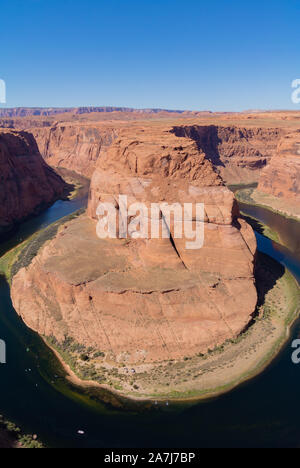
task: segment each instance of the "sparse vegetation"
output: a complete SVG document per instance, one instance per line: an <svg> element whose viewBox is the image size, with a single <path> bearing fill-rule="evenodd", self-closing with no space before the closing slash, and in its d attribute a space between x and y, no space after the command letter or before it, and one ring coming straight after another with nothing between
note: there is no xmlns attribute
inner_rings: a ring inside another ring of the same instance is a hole
<svg viewBox="0 0 300 468"><path fill-rule="evenodd" d="M0 414L0 431L7 440L12 447L29 448L39 449L44 448L43 444L39 441L37 435L29 435L23 434L20 428L13 423L7 420Z"/></svg>

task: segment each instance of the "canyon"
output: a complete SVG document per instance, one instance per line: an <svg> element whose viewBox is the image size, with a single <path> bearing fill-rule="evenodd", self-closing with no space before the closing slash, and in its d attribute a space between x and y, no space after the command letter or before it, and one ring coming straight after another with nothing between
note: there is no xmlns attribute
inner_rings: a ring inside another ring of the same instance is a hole
<svg viewBox="0 0 300 468"><path fill-rule="evenodd" d="M169 114L175 114L179 115L183 114L190 115L202 115L207 112L198 112L178 110L158 109L138 109L126 107L115 107L105 106L99 107L95 106L93 107L62 108L28 108L24 107L7 109L0 109L0 117L21 117L44 116L56 116L60 114L70 114L75 115L98 113L119 113L126 114L130 113L146 115Z"/></svg>
<svg viewBox="0 0 300 468"><path fill-rule="evenodd" d="M262 173L260 179L258 188L260 191L268 193L280 198L282 197L288 199L295 200L299 200L300 192L300 180L299 176L300 172L300 131L288 134L280 141L276 155L271 160L267 168Z"/></svg>
<svg viewBox="0 0 300 468"><path fill-rule="evenodd" d="M170 125L170 129L179 137L187 137L193 139L199 147L199 151L203 151L226 183L249 183L258 182L260 170L265 167L274 155L280 138L283 134L283 130L278 128L250 128L231 126L207 125L198 125L191 122L187 125ZM150 122L133 122L111 121L109 122L57 122L49 126L35 127L27 129L34 135L40 151L47 163L55 167L63 167L74 170L83 176L91 177L96 166L97 160L123 129L132 130L138 132L142 129L146 132L152 130Z"/></svg>
<svg viewBox="0 0 300 468"><path fill-rule="evenodd" d="M30 133L20 131L0 129L0 172L1 176L0 195L0 236L11 230L15 225L31 215L36 214L62 196L65 189L66 185L59 175L49 166L45 162L40 154L34 138Z"/></svg>
<svg viewBox="0 0 300 468"><path fill-rule="evenodd" d="M31 264L19 269L12 281L12 298L15 309L29 327L45 337L62 344L66 338L86 348L91 347L103 356L100 361L143 365L190 358L236 339L250 324L256 309L257 295L254 276L256 243L252 229L240 216L235 197L225 184L258 184L257 193L269 193L276 198L287 198L298 203L299 182L297 115L287 113L209 114L154 112L131 112L121 110L81 112L25 113L23 117L16 113L8 113L2 121L3 133L15 133L14 127L22 127L36 144L34 153L42 155L46 167L70 169L91 179L87 213L63 225L55 236L43 244ZM191 224L204 223L205 241L203 249L195 251L187 250L184 239L175 238L172 224L168 225L171 235L169 239L105 239L98 239L96 232L98 203L111 202L118 212L118 195L127 195L130 202L141 202L149 207L153 203L205 203L204 219L191 218Z"/></svg>

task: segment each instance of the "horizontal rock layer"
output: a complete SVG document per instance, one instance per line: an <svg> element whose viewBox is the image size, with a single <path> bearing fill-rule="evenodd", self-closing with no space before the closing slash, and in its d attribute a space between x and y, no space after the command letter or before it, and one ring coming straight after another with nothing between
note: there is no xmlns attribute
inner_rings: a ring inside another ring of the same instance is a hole
<svg viewBox="0 0 300 468"><path fill-rule="evenodd" d="M93 106L91 107L63 108L25 108L27 107L14 108L0 109L0 117L21 117L44 116L51 116L69 113L74 115L78 115L96 113L117 113L156 114L164 113L172 115L175 114L181 115L182 114L197 115L209 114L209 112L198 112L178 110L156 109L139 109L123 107L97 107Z"/></svg>
<svg viewBox="0 0 300 468"><path fill-rule="evenodd" d="M267 168L265 168L261 175L258 188L259 191L281 198L293 201L300 201L300 131L299 131L286 135L281 141L278 146L278 149Z"/></svg>
<svg viewBox="0 0 300 468"><path fill-rule="evenodd" d="M195 258L179 257L169 241L151 243L144 241L101 240L97 238L95 222L83 217L66 226L51 243L46 246L28 269L22 269L13 280L12 295L14 306L27 324L42 335L52 335L62 342L67 334L78 342L105 352L110 360L122 362L149 362L178 358L202 352L221 344L227 339L236 337L248 324L256 304L256 294L253 278L253 257L244 238L254 245L253 233L244 222L239 229L229 226L206 225L206 245ZM187 266L183 267L182 258Z"/></svg>

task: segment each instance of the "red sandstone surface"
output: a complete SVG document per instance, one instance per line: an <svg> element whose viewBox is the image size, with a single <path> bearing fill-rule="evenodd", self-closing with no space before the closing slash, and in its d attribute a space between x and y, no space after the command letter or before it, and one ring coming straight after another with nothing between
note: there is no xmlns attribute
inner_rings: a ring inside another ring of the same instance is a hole
<svg viewBox="0 0 300 468"><path fill-rule="evenodd" d="M146 131L148 127L164 125L165 122L182 136L188 136L195 140L200 150L204 152L227 183L242 183L257 182L261 171L274 155L280 138L292 128L299 125L299 114L295 113L222 113L124 109L108 108L78 108L74 109L9 109L0 111L0 126L12 128L25 129L33 133L37 141L41 153L50 165L66 167L91 178L98 159L123 127L138 132L142 127Z"/></svg>
<svg viewBox="0 0 300 468"><path fill-rule="evenodd" d="M282 138L278 146L278 150L271 160L269 165L262 171L259 183L258 190L276 197L294 201L300 201L300 129L299 131L291 133Z"/></svg>
<svg viewBox="0 0 300 468"><path fill-rule="evenodd" d="M52 168L47 165L41 156L36 143L32 135L26 132L0 129L0 172L1 176L0 195L0 234L4 233L12 227L15 223L20 221L32 214L39 212L42 208L56 200L64 192L65 184Z"/></svg>
<svg viewBox="0 0 300 468"><path fill-rule="evenodd" d="M6 114L8 125L28 127L35 137L42 155L49 164L68 168L92 178L88 214L67 224L39 253L30 266L19 271L12 284L12 295L15 308L29 326L43 335L53 335L61 342L67 334L78 342L104 351L110 360L125 362L150 362L183 357L208 350L239 334L250 323L257 299L253 275L256 244L252 229L240 217L233 195L222 182L239 183L258 181L262 172L260 186L278 196L297 196L299 175L297 161L297 131L299 124L299 113L190 114L119 111L82 113L74 110L53 115L36 115L29 113L24 117ZM118 196L125 193L130 201L141 201L148 206L154 202L205 202L205 246L197 251L187 250L184 240L172 239L99 239L96 235L96 210L99 202L110 201L118 211Z"/></svg>

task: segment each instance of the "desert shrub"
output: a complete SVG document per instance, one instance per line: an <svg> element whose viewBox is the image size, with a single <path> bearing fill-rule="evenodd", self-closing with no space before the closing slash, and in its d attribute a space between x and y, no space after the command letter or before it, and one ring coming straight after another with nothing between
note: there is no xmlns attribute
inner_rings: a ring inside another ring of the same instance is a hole
<svg viewBox="0 0 300 468"><path fill-rule="evenodd" d="M81 360L85 362L88 361L89 361L90 358L89 357L87 354L81 354L80 357Z"/></svg>

